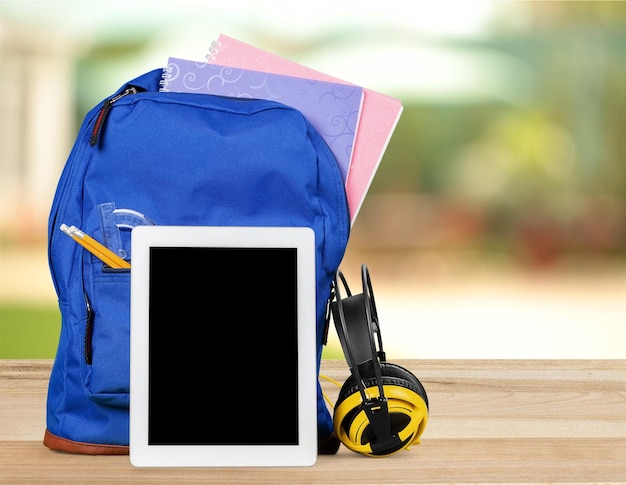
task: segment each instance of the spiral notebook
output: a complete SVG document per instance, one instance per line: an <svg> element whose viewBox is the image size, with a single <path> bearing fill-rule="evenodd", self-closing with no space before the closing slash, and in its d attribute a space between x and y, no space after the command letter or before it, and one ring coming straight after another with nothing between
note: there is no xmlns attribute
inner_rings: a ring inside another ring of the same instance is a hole
<svg viewBox="0 0 626 485"><path fill-rule="evenodd" d="M163 74L161 91L204 93L227 96L265 99L280 102L285 105L298 109L325 140L336 159L345 185L350 166L363 98L363 89L358 86L318 80L307 79L262 71L258 71L170 57Z"/></svg>
<svg viewBox="0 0 626 485"><path fill-rule="evenodd" d="M356 218L402 112L403 108L399 100L363 87L363 103L351 160L346 182L346 189L352 224ZM346 84L352 84L256 47L223 34L220 34L212 44L207 59L209 63L268 72L316 80Z"/></svg>

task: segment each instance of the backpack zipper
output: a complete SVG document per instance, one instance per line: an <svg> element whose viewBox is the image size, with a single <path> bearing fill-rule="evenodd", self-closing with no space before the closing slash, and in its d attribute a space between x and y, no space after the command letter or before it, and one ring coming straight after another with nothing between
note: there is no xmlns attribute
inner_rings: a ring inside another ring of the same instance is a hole
<svg viewBox="0 0 626 485"><path fill-rule="evenodd" d="M97 117L91 134L90 141L90 146L95 146L98 142L99 136L109 111L113 104L117 101L123 98L128 95L137 93L137 89L134 87L130 87L121 93L106 100L103 105L99 112Z"/></svg>
<svg viewBox="0 0 626 485"><path fill-rule="evenodd" d="M92 365L92 341L93 323L94 313L90 304L89 299L86 293L84 293L84 297L86 306L86 323L84 335L84 358L87 365Z"/></svg>

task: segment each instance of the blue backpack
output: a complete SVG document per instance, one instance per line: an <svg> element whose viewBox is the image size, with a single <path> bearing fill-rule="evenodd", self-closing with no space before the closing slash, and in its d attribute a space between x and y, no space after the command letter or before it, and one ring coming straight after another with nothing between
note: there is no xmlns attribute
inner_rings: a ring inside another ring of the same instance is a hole
<svg viewBox="0 0 626 485"><path fill-rule="evenodd" d="M48 230L50 270L58 298L62 321L59 343L49 383L44 444L51 449L88 454L128 454L129 434L129 348L130 270L110 268L59 230L62 224L79 228L129 260L131 228L143 224L178 225L303 226L312 227L316 237L317 347L318 372L327 324L326 312L336 271L344 255L350 231L350 219L343 182L335 160L327 145L299 111L271 101L183 93L159 92L162 69L153 70L129 82L87 114L59 181L50 214ZM339 445L333 435L333 423L318 382L318 428L320 453L334 453Z"/></svg>

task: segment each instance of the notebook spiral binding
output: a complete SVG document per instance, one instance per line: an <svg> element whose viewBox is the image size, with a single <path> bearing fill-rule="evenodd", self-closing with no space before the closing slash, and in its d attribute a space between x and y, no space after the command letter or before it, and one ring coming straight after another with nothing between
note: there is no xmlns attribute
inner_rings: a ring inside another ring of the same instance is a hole
<svg viewBox="0 0 626 485"><path fill-rule="evenodd" d="M171 67L173 66L168 66L163 68L163 71L161 79L159 82L159 92L168 92L169 79L171 78L173 68Z"/></svg>
<svg viewBox="0 0 626 485"><path fill-rule="evenodd" d="M215 60L215 56L219 51L222 46L222 44L220 41L214 40L211 44L209 51L205 56L208 62L212 62Z"/></svg>
<svg viewBox="0 0 626 485"><path fill-rule="evenodd" d="M163 72L161 80L159 82L159 92L169 92L168 85L172 75L173 67L168 65L167 67L163 68ZM215 56L219 51L222 46L221 42L217 40L213 40L209 48L209 52L205 56L208 63L214 62Z"/></svg>

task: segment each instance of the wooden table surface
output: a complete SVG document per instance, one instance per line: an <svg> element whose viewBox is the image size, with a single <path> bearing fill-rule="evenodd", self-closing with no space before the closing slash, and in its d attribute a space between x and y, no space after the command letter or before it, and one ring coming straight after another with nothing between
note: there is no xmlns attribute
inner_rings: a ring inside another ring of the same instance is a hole
<svg viewBox="0 0 626 485"><path fill-rule="evenodd" d="M626 483L626 360L413 360L396 362L412 371L424 384L430 399L430 421L420 444L398 454L383 458L369 458L342 448L336 456L320 456L315 466L299 468L190 468L140 469L132 467L127 456L83 456L50 451L41 443L45 426L45 404L48 378L52 362L47 360L0 360L0 483L91 484L226 483L249 484L320 484L505 483ZM342 382L348 376L345 362L327 360L322 363L322 373ZM323 380L324 391L334 400L339 390L336 386ZM280 376L278 372L267 379L280 386Z"/></svg>

